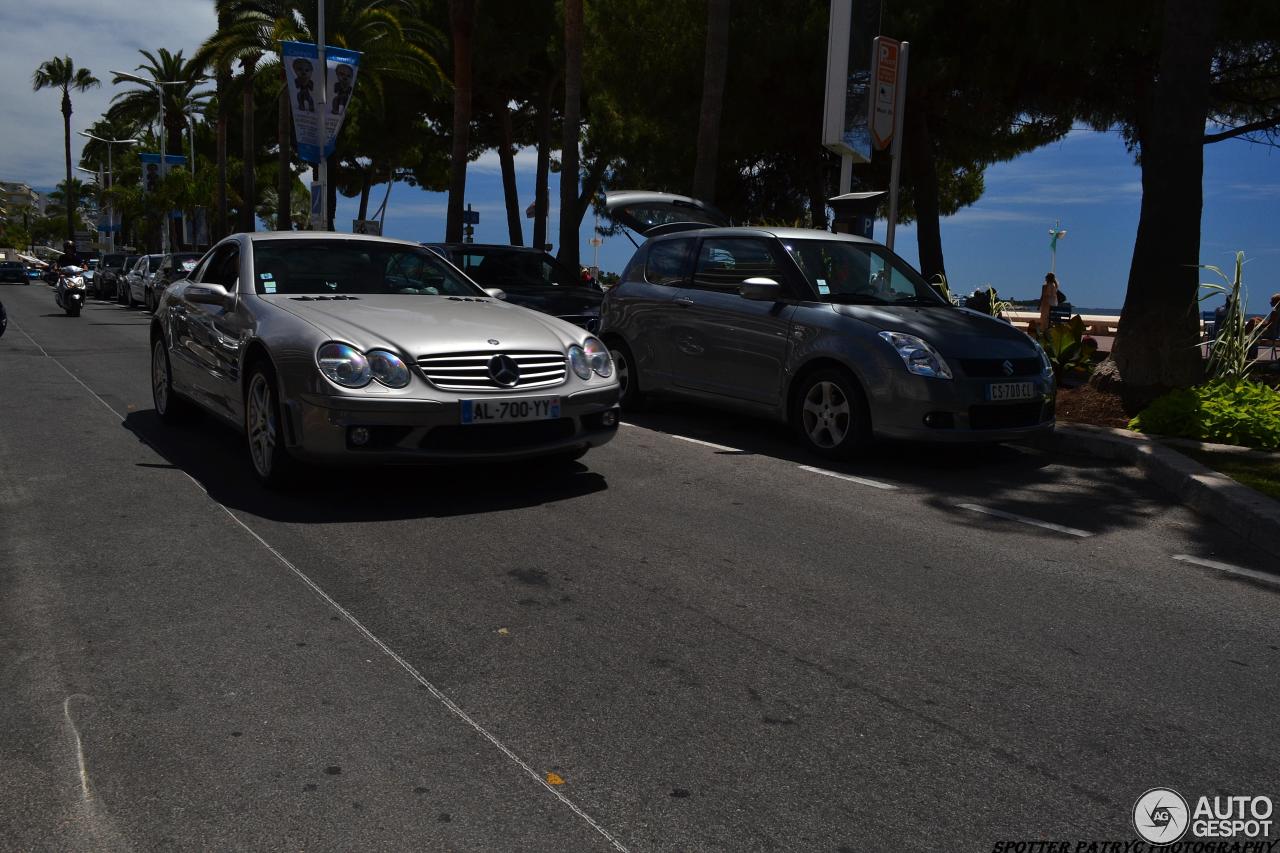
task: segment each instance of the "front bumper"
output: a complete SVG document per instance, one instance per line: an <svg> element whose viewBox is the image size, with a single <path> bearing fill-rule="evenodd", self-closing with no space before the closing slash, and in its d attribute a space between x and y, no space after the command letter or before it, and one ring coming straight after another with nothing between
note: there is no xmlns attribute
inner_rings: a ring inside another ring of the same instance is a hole
<svg viewBox="0 0 1280 853"><path fill-rule="evenodd" d="M895 377L886 390L870 396L872 428L877 436L901 440L947 443L994 443L1020 440L1052 432L1055 425L1053 378L1042 375L1013 377L1008 379L957 377L948 381L905 374ZM986 398L989 385L1000 382L1033 382L1035 395L1033 399L1004 402L991 401Z"/></svg>
<svg viewBox="0 0 1280 853"><path fill-rule="evenodd" d="M284 433L291 454L304 461L342 465L388 464L437 464L512 461L569 453L602 445L613 439L618 427L618 390L616 386L561 395L561 417L555 420L494 424L462 425L459 401L352 399L305 394L286 403ZM352 428L363 427L368 431L368 441L361 447L352 442Z"/></svg>

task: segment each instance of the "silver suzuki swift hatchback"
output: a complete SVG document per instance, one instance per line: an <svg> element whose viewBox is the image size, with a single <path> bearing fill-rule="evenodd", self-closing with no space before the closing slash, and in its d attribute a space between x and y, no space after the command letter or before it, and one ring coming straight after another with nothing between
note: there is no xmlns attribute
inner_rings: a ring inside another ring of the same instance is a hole
<svg viewBox="0 0 1280 853"><path fill-rule="evenodd" d="M695 199L650 192L609 193L606 204L614 220L648 237L604 300L601 334L615 361L625 407L635 407L649 394L674 395L789 422L806 445L824 456L847 457L876 437L939 442L1001 442L1053 430L1054 381L1048 359L1035 340L1001 320L951 305L901 258L873 240L816 230L728 226L723 214Z"/></svg>

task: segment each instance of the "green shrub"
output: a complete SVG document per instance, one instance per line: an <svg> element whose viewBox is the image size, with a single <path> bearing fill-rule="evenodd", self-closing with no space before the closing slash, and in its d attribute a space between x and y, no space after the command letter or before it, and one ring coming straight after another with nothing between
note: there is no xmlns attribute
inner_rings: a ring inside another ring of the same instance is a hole
<svg viewBox="0 0 1280 853"><path fill-rule="evenodd" d="M1157 399L1129 423L1129 428L1148 433L1266 449L1280 449L1280 392L1261 383L1239 379L1213 381L1193 388L1176 390Z"/></svg>
<svg viewBox="0 0 1280 853"><path fill-rule="evenodd" d="M1085 378L1093 372L1093 358L1097 350L1097 341L1085 333L1085 326L1081 316L1076 314L1070 321L1052 325L1047 332L1039 337L1039 341L1050 361L1053 368L1056 386L1060 387L1067 378Z"/></svg>

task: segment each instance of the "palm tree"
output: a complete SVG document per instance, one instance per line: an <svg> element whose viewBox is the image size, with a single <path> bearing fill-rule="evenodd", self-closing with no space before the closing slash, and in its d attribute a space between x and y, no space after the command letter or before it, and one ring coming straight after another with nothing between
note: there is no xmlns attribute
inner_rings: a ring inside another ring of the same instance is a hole
<svg viewBox="0 0 1280 853"><path fill-rule="evenodd" d="M287 41L313 42L318 23L316 3L287 0L217 0L220 28L196 53L203 61L215 64L239 59L246 69L241 81L245 94L245 200L242 209L252 220L252 200L256 195L252 179L253 143L253 115L252 72L276 71L281 81L279 97L280 161L277 210L289 211L291 182L283 179L292 173L288 113L290 101L283 74L279 72L279 42ZM326 43L361 52L359 85L362 98L382 97L382 77L410 80L434 88L444 78L438 64L427 48L438 42L438 35L415 16L410 0L326 0ZM330 216L336 181L330 180Z"/></svg>
<svg viewBox="0 0 1280 853"><path fill-rule="evenodd" d="M201 76L203 67L195 62L185 60L182 51L172 53L162 47L156 55L146 50L139 50L146 61L135 68L142 76L155 81L181 81L181 85L156 86L162 90L167 153L182 153L182 139L189 120L202 116L212 91L208 90L196 91L203 81ZM114 97L107 115L109 120L139 127L158 122L160 115L160 99L156 94L156 88L148 87L125 90ZM113 83L130 82L126 77L115 77Z"/></svg>
<svg viewBox="0 0 1280 853"><path fill-rule="evenodd" d="M49 88L62 90L61 109L64 121L64 138L66 177L67 185L73 188L73 195L68 201L66 217L67 231L67 241L75 242L74 218L75 202L72 170L70 118L72 113L70 89L82 92L101 84L86 68L76 68L69 55L60 58L56 57L41 64L32 75L33 91Z"/></svg>

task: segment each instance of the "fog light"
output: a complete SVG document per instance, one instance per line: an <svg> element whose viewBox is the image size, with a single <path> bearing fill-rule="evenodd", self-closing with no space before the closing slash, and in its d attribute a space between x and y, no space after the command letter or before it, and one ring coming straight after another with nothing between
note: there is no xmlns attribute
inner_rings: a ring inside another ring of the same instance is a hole
<svg viewBox="0 0 1280 853"><path fill-rule="evenodd" d="M606 427L612 427L617 425L618 421L618 412L615 410L609 410L602 414L602 424Z"/></svg>
<svg viewBox="0 0 1280 853"><path fill-rule="evenodd" d="M352 445L358 447L366 446L370 439L370 432L368 428L359 426L353 427L349 430L349 440Z"/></svg>
<svg viewBox="0 0 1280 853"><path fill-rule="evenodd" d="M950 429L954 428L954 415L950 412L930 412L924 416L924 423L926 427L937 429Z"/></svg>

